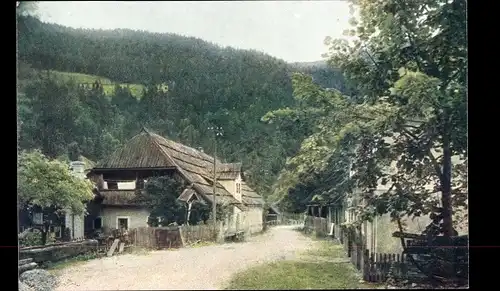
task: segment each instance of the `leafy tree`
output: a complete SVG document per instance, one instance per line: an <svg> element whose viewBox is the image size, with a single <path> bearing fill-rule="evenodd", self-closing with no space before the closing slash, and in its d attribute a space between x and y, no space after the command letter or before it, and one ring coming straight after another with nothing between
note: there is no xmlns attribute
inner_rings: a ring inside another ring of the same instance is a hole
<svg viewBox="0 0 500 291"><path fill-rule="evenodd" d="M317 121L312 134L303 141L300 151L288 162L289 166L280 177L275 190L282 196L298 185L306 183L317 185L320 192L317 198L331 200L351 192L355 187L363 193L371 193L379 184L386 185L386 191L363 196L370 202L359 210L362 219L369 219L374 215L389 212L396 219L404 215L417 216L432 213L437 221L443 220L438 231L448 236L453 235L452 210L454 206L466 207L467 136L466 131L466 72L465 1L384 1L353 1L358 5L361 19L352 21L356 28L347 33L358 38L351 43L341 40L327 40L330 45L330 62L342 70L350 84L356 85L352 97L343 96L338 92L329 92L315 85L310 78L297 77L294 86L295 98L304 98L313 104L306 107L320 116L309 114L310 122ZM297 107L284 114L285 119L297 115L303 108ZM466 161L453 166L452 160L453 155ZM438 191L442 193L440 201L431 198Z"/></svg>
<svg viewBox="0 0 500 291"><path fill-rule="evenodd" d="M138 195L138 201L147 207L151 212L150 216L153 217L160 218L162 226L175 222L182 225L186 219L186 209L184 203L177 200L178 196L184 191L183 183L172 177L166 176L162 176L149 179L145 185L145 191L140 192Z"/></svg>
<svg viewBox="0 0 500 291"><path fill-rule="evenodd" d="M189 220L189 224L191 225L195 225L203 223L207 224L209 221L211 214L212 209L211 208L209 204L197 201L194 201L192 205Z"/></svg>
<svg viewBox="0 0 500 291"><path fill-rule="evenodd" d="M466 25L466 4L465 0L443 1L388 1L375 4L369 1L359 1L361 21L355 26L359 41L351 46L332 44L332 62L340 67L348 75L365 86L360 91L367 97L366 101L371 101L371 96L390 109L381 111L386 116L386 120L382 125L386 127L377 129L378 145L368 150L380 149L380 154L373 155L376 162L397 161L397 174L386 177L392 179L396 195L407 198L409 209L404 211L404 203L393 203L393 210L410 214L428 213L430 209L422 206L418 201L435 190L424 190L422 184L435 182L436 190L441 192L441 208L438 215L442 220L441 232L448 236L453 234L452 213L454 195L465 196L464 170L457 166L452 182L452 156L459 156L464 159L467 155L466 88L467 56ZM393 145L389 146L381 142L381 137L393 136ZM372 178L383 178L384 174L372 174ZM349 59L343 59L346 49L349 54ZM387 96L387 101L381 101L383 96ZM463 197L454 201L463 201ZM415 194L418 198L411 199Z"/></svg>
<svg viewBox="0 0 500 291"><path fill-rule="evenodd" d="M35 206L42 208L42 211L59 212L69 209L73 213L79 215L85 213L86 207L85 202L93 199L93 186L90 181L78 178L71 173L68 165L57 160L51 160L38 151L33 151L29 152L22 152L18 157L18 209L31 209ZM43 243L45 244L49 225L45 225L41 230Z"/></svg>

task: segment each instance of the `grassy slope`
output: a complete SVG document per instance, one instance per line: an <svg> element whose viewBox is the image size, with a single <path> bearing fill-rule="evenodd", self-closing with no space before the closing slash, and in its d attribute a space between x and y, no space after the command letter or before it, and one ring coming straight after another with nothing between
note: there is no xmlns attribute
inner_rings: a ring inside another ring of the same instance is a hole
<svg viewBox="0 0 500 291"><path fill-rule="evenodd" d="M103 86L105 94L109 96L109 95L113 94L115 87L115 83L109 79L98 76L84 74L78 73L67 72L53 71L49 71L55 78L64 82L68 82L72 80L78 83L93 83L96 81L100 81ZM139 84L120 84L120 86L127 86L130 88L132 95L138 98L142 97L143 90L144 86Z"/></svg>
<svg viewBox="0 0 500 291"><path fill-rule="evenodd" d="M79 73L71 72L64 72L51 70L49 71L39 71L34 69L28 64L19 61L18 68L18 87L21 92L24 87L29 80L37 75L43 75L50 74L54 78L62 82L68 82L72 81L79 84L86 84L93 83L98 80L103 86L105 94L108 96L114 93L116 83L111 80L110 79L98 76ZM144 86L140 84L120 84L120 86L128 86L133 96L137 98L141 98L143 93Z"/></svg>
<svg viewBox="0 0 500 291"><path fill-rule="evenodd" d="M233 277L227 289L261 290L266 289L284 290L313 289L358 289L373 288L377 286L365 283L360 283L360 276L351 263L347 262L342 246L329 240L321 240L316 243L316 247L303 254L298 260L282 261L263 265L252 268L240 273Z"/></svg>

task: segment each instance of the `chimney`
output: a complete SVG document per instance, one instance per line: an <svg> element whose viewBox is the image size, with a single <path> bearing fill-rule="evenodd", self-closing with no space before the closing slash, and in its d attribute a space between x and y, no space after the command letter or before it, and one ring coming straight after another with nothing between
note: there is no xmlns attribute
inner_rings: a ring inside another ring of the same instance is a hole
<svg viewBox="0 0 500 291"><path fill-rule="evenodd" d="M79 176L77 177L85 178L84 168L85 164L85 163L81 161L72 161L74 162L70 162L70 167L74 175Z"/></svg>

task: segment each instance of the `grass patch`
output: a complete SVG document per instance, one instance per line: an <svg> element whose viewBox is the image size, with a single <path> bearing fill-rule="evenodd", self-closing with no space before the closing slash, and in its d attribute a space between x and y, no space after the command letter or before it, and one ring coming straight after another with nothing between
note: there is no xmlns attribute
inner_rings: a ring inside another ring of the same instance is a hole
<svg viewBox="0 0 500 291"><path fill-rule="evenodd" d="M265 289L285 290L300 289L372 289L378 287L378 285L363 283L360 275L351 263L343 261L347 258L342 245L328 239L312 238L315 242L315 247L301 254L298 260L288 261L282 261L270 263L248 269L234 276L228 285L226 289L262 290Z"/></svg>
<svg viewBox="0 0 500 291"><path fill-rule="evenodd" d="M98 81L102 84L105 96L110 96L114 94L116 82L114 82L110 79L98 76L78 73L56 71L50 70L49 73L58 81L66 83L72 81L79 84L86 83L86 84L91 83ZM141 98L143 95L144 86L140 84L130 84L120 83L119 85L122 87L128 87L130 90L132 95L137 98ZM41 74L46 74L46 71L42 71Z"/></svg>
<svg viewBox="0 0 500 291"><path fill-rule="evenodd" d="M369 288L359 283L359 279L356 275L352 267L347 263L321 263L290 261L283 261L255 267L236 275L231 281L227 289L243 289L247 290L268 289L349 289Z"/></svg>
<svg viewBox="0 0 500 291"><path fill-rule="evenodd" d="M316 239L319 246L318 248L312 249L305 252L304 251L304 255L316 257L329 258L335 259L338 258L345 258L346 256L345 252L342 245L339 244L330 240L322 239Z"/></svg>
<svg viewBox="0 0 500 291"><path fill-rule="evenodd" d="M202 242L195 243L191 245L188 246L191 248L196 248L210 246L217 244L215 242L205 241L200 241Z"/></svg>

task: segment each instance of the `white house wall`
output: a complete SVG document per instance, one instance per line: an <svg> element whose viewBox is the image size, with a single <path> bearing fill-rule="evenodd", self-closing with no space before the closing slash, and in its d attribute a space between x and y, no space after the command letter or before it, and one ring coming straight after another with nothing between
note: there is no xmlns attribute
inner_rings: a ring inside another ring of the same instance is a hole
<svg viewBox="0 0 500 291"><path fill-rule="evenodd" d="M263 229L263 208L261 207L249 207L248 211L246 211L246 218L250 234L261 232Z"/></svg>
<svg viewBox="0 0 500 291"><path fill-rule="evenodd" d="M100 216L102 221L103 232L108 232L112 230L117 228L117 217L129 218L129 223L128 228L130 229L140 227L146 227L149 225L147 223L150 212L145 209L128 207L103 207L100 212Z"/></svg>
<svg viewBox="0 0 500 291"><path fill-rule="evenodd" d="M73 239L83 239L84 237L84 216L82 215L74 215L74 219L73 220L73 216L70 211L69 210L65 212L65 226L70 229L70 238Z"/></svg>
<svg viewBox="0 0 500 291"><path fill-rule="evenodd" d="M365 222L363 226L363 232L366 232L366 246L371 252L380 253L399 253L403 251L400 238L393 237L393 233L400 230L396 221L391 221L390 214L385 214L381 216L377 216L372 222ZM431 221L429 217L415 217L413 218L406 217L402 218L403 230L409 233L420 233L425 230L425 228Z"/></svg>

